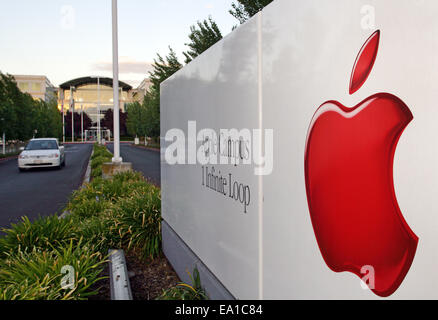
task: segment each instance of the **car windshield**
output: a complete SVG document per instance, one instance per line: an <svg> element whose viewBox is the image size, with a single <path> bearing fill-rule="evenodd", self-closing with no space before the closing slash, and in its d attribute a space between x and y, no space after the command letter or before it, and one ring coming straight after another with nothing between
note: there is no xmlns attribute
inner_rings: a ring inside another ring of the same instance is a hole
<svg viewBox="0 0 438 320"><path fill-rule="evenodd" d="M36 140L34 141L30 141L28 145L26 146L25 150L29 151L36 150L57 150L58 148L56 141L52 140Z"/></svg>

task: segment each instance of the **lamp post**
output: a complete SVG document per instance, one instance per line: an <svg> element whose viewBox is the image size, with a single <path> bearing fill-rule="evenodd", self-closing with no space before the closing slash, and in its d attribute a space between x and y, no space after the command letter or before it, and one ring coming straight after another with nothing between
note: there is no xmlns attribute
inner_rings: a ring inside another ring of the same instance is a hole
<svg viewBox="0 0 438 320"><path fill-rule="evenodd" d="M118 23L117 4L117 0L112 0L112 23L113 55L113 85L114 115L113 119L114 121L114 158L112 159L113 163L119 163L124 162L120 156L120 138L119 115L119 77L118 54Z"/></svg>
<svg viewBox="0 0 438 320"><path fill-rule="evenodd" d="M75 91L75 87L71 86L70 87L70 106L72 121L71 123L72 127L72 142L74 142L74 103L73 92Z"/></svg>
<svg viewBox="0 0 438 320"><path fill-rule="evenodd" d="M81 138L83 144L84 141L84 131L83 116L83 105L81 105Z"/></svg>
<svg viewBox="0 0 438 320"><path fill-rule="evenodd" d="M78 100L81 104L81 141L83 144L84 140L84 135L83 118L83 101L85 101L81 98Z"/></svg>
<svg viewBox="0 0 438 320"><path fill-rule="evenodd" d="M98 132L97 136L98 140L98 143L101 144L101 122L100 105L100 77L97 77L98 87L97 86L98 94L98 103L97 107L98 115Z"/></svg>
<svg viewBox="0 0 438 320"><path fill-rule="evenodd" d="M64 91L62 88L61 95L61 103L62 107L61 108L62 113L62 117L63 129L62 127L63 133L63 143L65 143L65 119L64 102Z"/></svg>
<svg viewBox="0 0 438 320"><path fill-rule="evenodd" d="M98 97L97 106L97 126L98 130L97 135L97 141L100 145L101 143L101 127L100 102L100 76L94 76L90 78L98 79L97 80L97 93Z"/></svg>

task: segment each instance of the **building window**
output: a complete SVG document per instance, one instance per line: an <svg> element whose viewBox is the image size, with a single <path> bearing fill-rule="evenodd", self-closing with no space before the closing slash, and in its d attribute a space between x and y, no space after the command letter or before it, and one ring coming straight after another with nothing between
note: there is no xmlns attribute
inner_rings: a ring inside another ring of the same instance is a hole
<svg viewBox="0 0 438 320"><path fill-rule="evenodd" d="M25 92L29 90L29 83L25 82L19 82L18 85L19 89L23 92Z"/></svg>
<svg viewBox="0 0 438 320"><path fill-rule="evenodd" d="M41 92L42 90L42 88L41 83L32 83L32 92Z"/></svg>

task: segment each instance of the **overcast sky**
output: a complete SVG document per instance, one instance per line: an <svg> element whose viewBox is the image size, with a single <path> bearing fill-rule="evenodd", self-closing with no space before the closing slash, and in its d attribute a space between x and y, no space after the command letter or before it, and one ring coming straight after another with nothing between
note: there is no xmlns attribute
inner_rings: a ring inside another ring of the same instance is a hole
<svg viewBox="0 0 438 320"><path fill-rule="evenodd" d="M94 75L112 76L111 0L12 0L0 0L0 72L14 74L46 75L55 86L64 82L78 77ZM224 36L238 23L228 12L233 0L119 0L119 37L120 79L136 86L147 74L150 64L158 52L163 55L167 54L169 45L177 51L183 61L181 52L187 49L184 45L188 40L191 25L211 15L218 24Z"/></svg>

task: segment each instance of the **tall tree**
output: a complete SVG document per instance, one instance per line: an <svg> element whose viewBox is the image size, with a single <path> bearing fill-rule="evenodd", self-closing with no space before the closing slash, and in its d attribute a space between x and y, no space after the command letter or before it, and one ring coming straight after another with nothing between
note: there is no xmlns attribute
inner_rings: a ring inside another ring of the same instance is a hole
<svg viewBox="0 0 438 320"><path fill-rule="evenodd" d="M104 127L110 130L113 135L114 129L113 131L114 117L114 113L112 109L108 109L105 113L103 118L101 122L102 127ZM119 119L119 123L120 135L125 137L126 133L126 115L124 112L120 111Z"/></svg>
<svg viewBox="0 0 438 320"><path fill-rule="evenodd" d="M266 6L274 0L235 0L238 1L232 4L232 8L229 12L242 24L246 22L249 19L256 14Z"/></svg>
<svg viewBox="0 0 438 320"><path fill-rule="evenodd" d="M179 61L173 49L169 47L170 53L164 58L158 54L157 57L154 61L153 70L150 74L150 78L152 83L151 87L145 96L140 114L142 125L141 130L144 135L150 137L158 137L160 134L160 84L167 79L183 67L183 66Z"/></svg>
<svg viewBox="0 0 438 320"><path fill-rule="evenodd" d="M32 137L37 129L38 134L50 137L60 137L62 129L61 117L55 100L48 103L40 100L35 100L28 94L21 92L12 76L4 74L0 72L0 133L4 131L8 140L20 140L24 141Z"/></svg>
<svg viewBox="0 0 438 320"><path fill-rule="evenodd" d="M170 46L168 55L164 58L159 54L157 54L157 58L154 61L153 67L153 71L149 73L153 88L159 89L161 83L164 81L176 72L182 68L182 64L180 63L176 54L174 50Z"/></svg>
<svg viewBox="0 0 438 320"><path fill-rule="evenodd" d="M189 51L183 53L185 57L185 63L189 63L198 56L208 49L217 42L223 38L220 30L216 23L209 16L208 20L198 21L196 25L190 27L191 32L189 36L190 42L185 44L189 47Z"/></svg>
<svg viewBox="0 0 438 320"><path fill-rule="evenodd" d="M126 110L127 116L126 125L128 133L132 136L136 137L140 137L144 135L144 133L142 129L142 113L143 105L138 102L133 102L135 103L130 103L126 105Z"/></svg>

